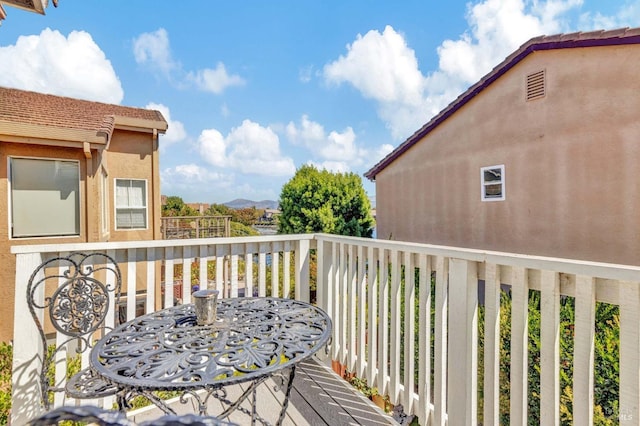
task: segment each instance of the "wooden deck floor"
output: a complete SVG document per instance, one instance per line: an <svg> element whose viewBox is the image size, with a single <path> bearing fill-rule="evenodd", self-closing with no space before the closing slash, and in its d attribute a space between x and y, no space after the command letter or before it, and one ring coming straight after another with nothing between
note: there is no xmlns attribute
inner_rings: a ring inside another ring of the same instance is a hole
<svg viewBox="0 0 640 426"><path fill-rule="evenodd" d="M289 404L283 426L306 426L379 425L397 425L390 415L386 414L327 367L311 358L297 368ZM271 424L276 423L283 398L283 391L277 388L274 381L269 380L260 386L257 398L257 412ZM131 418L137 422L154 419L162 415L156 407L137 411ZM241 413L234 413L229 420L240 425L250 424L249 417ZM189 403L185 405L178 404L174 405L176 411L184 413L195 411L195 406ZM209 413L216 416L222 409L217 401L209 405ZM238 385L228 388L229 396L240 395L244 386Z"/></svg>

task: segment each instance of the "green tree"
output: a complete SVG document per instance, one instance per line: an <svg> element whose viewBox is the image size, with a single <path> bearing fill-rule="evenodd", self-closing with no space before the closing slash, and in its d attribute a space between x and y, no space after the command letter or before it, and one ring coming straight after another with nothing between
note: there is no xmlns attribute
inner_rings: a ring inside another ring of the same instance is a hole
<svg viewBox="0 0 640 426"><path fill-rule="evenodd" d="M161 211L162 217L192 216L196 216L199 213L194 209L185 204L181 197L175 196L168 196L166 202L162 207Z"/></svg>
<svg viewBox="0 0 640 426"><path fill-rule="evenodd" d="M280 197L280 204L282 212L279 219L278 226L279 233L306 233L319 232L364 237L372 237L374 222L372 215L370 203L362 185L360 177L353 173L333 173L326 170L321 171L310 165L305 165L299 169L291 180L284 185Z"/></svg>

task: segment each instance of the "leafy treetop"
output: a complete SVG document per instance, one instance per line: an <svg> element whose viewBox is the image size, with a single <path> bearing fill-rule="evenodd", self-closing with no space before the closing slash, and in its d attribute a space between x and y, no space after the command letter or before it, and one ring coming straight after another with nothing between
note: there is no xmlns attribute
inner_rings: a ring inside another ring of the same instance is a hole
<svg viewBox="0 0 640 426"><path fill-rule="evenodd" d="M279 233L308 233L317 232L364 237L371 237L373 232L374 220L371 214L371 207L359 176L353 173L333 173L326 170L321 171L310 165L305 165L300 168L289 182L284 185L280 197L280 205L282 213L279 219L278 226Z"/></svg>

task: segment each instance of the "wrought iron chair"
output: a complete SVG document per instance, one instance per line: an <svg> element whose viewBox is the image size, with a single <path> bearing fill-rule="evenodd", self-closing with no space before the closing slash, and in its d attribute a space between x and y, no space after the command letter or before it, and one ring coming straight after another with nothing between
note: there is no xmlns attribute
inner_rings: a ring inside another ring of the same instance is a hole
<svg viewBox="0 0 640 426"><path fill-rule="evenodd" d="M135 426L135 423L127 419L126 415L122 412L104 409L92 406L62 406L44 414L28 423L29 426L43 426L56 425L63 421L79 421L88 422L100 426Z"/></svg>
<svg viewBox="0 0 640 426"><path fill-rule="evenodd" d="M127 418L124 413L92 406L62 406L44 414L30 422L28 426L43 426L56 425L62 421L80 421L84 422L88 421L99 426L179 426L183 425L196 426L238 426L234 423L226 422L214 417L208 417L192 414L188 414L180 416L174 415L170 415L137 424Z"/></svg>
<svg viewBox="0 0 640 426"><path fill-rule="evenodd" d="M110 329L118 323L117 308L119 302L122 282L120 269L113 258L103 253L72 253L67 256L56 257L43 262L32 274L27 285L27 300L30 311L39 331L42 344L42 368L39 376L42 403L48 411L51 406L51 392L65 392L67 396L78 398L97 398L116 394L117 388L89 368L83 370L74 376L74 386L61 387L61 383L55 383L55 365L62 350L74 345L77 354L87 351L105 328ZM52 345L47 340L47 331L54 331L64 336ZM105 324L110 307L110 297L114 300L113 324ZM104 277L104 282L99 279Z"/></svg>

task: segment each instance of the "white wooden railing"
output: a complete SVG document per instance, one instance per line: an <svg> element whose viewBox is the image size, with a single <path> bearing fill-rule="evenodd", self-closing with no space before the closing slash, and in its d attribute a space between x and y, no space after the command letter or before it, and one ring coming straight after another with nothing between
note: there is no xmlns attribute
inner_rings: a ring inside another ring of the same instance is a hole
<svg viewBox="0 0 640 426"><path fill-rule="evenodd" d="M240 288L245 287L245 294L286 297L293 286L295 299L310 301L312 281L309 266L317 260L317 303L333 318L334 330L330 359L363 378L394 404L402 404L405 412L417 414L421 424L453 425L478 424L478 285L484 289L484 344L483 425L499 424L500 318L500 289L509 286L511 292L510 425L528 424L528 290L541 292L540 420L542 424L559 424L560 394L559 363L560 297L575 297L575 320L572 412L574 424L593 423L595 311L597 301L620 305L619 409L615 416L634 425L640 422L640 267L608 264L320 234L258 237L12 247L17 262L12 419L16 425L24 423L38 409L33 357L38 344L26 306L26 282L32 270L48 256L73 251L105 251L115 257L123 270L128 302L136 299L136 282L144 275L146 311L173 304L174 265L183 265L182 283L192 283L191 264L199 265L198 281L202 289L212 285L228 297L236 297ZM136 315L136 303L127 303L127 319ZM166 282L163 301L158 303L159 282ZM208 265L216 265L214 277L208 276ZM190 302L190 291L183 291L183 303ZM267 294L267 275L273 290ZM164 272L158 273L160 263L164 263Z"/></svg>

